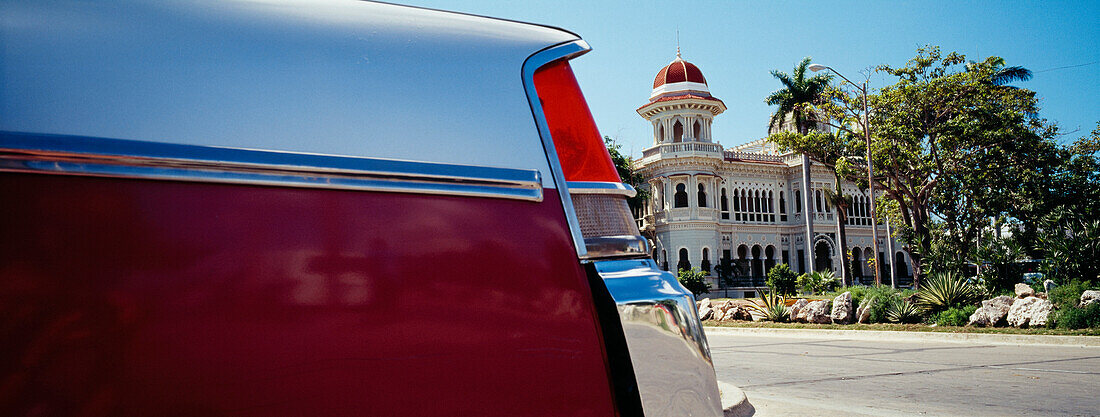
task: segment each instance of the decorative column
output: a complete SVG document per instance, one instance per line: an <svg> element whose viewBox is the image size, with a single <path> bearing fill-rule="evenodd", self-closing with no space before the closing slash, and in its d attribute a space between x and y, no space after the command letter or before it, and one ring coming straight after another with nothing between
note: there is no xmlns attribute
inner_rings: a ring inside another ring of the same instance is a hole
<svg viewBox="0 0 1100 417"><path fill-rule="evenodd" d="M806 261L806 272L813 271L813 240L814 236L813 227L813 199L811 185L811 176L810 172L811 168L811 161L807 154L802 154L802 160L803 168L802 172L803 182L803 210L805 225L805 233L804 254Z"/></svg>

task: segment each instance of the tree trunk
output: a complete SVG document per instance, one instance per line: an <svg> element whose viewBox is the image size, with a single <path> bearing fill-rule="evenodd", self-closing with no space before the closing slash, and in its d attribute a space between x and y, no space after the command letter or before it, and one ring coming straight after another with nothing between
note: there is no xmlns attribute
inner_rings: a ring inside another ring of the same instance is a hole
<svg viewBox="0 0 1100 417"><path fill-rule="evenodd" d="M836 215L839 245L839 249L841 254L842 269L841 267L842 281L845 286L851 285L850 282L852 275L850 269L850 262L846 239L846 209L847 205L844 200L841 185L841 179L839 175L835 175L835 202L833 204L837 211L837 217Z"/></svg>
<svg viewBox="0 0 1100 417"><path fill-rule="evenodd" d="M913 229L917 246L915 252L911 247L908 251L912 260L914 273L914 279L913 284L914 288L919 288L920 282L924 274L923 257L925 254L929 253L931 245L931 238L930 231L927 226L927 213L919 208L921 206L914 205L915 208L912 213Z"/></svg>

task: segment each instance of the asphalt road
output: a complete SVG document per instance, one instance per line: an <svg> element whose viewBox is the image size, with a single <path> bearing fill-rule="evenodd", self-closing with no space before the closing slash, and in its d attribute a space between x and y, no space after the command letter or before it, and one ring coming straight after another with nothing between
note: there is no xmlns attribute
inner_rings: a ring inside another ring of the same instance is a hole
<svg viewBox="0 0 1100 417"><path fill-rule="evenodd" d="M707 333L718 379L742 388L752 406L749 413L759 417L796 415L837 416L1100 416L1100 347L1032 345L997 345L976 343L871 341L845 339L841 337L788 337Z"/></svg>

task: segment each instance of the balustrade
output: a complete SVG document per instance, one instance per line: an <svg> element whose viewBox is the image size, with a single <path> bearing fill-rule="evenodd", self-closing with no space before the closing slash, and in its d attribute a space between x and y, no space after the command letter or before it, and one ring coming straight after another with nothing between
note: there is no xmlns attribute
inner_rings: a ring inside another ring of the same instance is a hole
<svg viewBox="0 0 1100 417"><path fill-rule="evenodd" d="M701 156L722 157L723 148L720 144L705 142L682 142L674 143L662 144L643 150L643 159L654 157L694 156L702 154Z"/></svg>

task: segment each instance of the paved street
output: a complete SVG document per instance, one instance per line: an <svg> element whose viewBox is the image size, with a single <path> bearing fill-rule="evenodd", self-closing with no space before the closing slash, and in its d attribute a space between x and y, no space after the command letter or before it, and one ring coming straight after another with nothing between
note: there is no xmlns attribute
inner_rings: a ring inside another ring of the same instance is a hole
<svg viewBox="0 0 1100 417"><path fill-rule="evenodd" d="M885 416L1100 416L1100 347L1084 347L936 342L859 341L835 337L800 338L775 336L728 334L712 331L708 335L718 379L742 388L755 411L755 416L784 416L788 415Z"/></svg>

